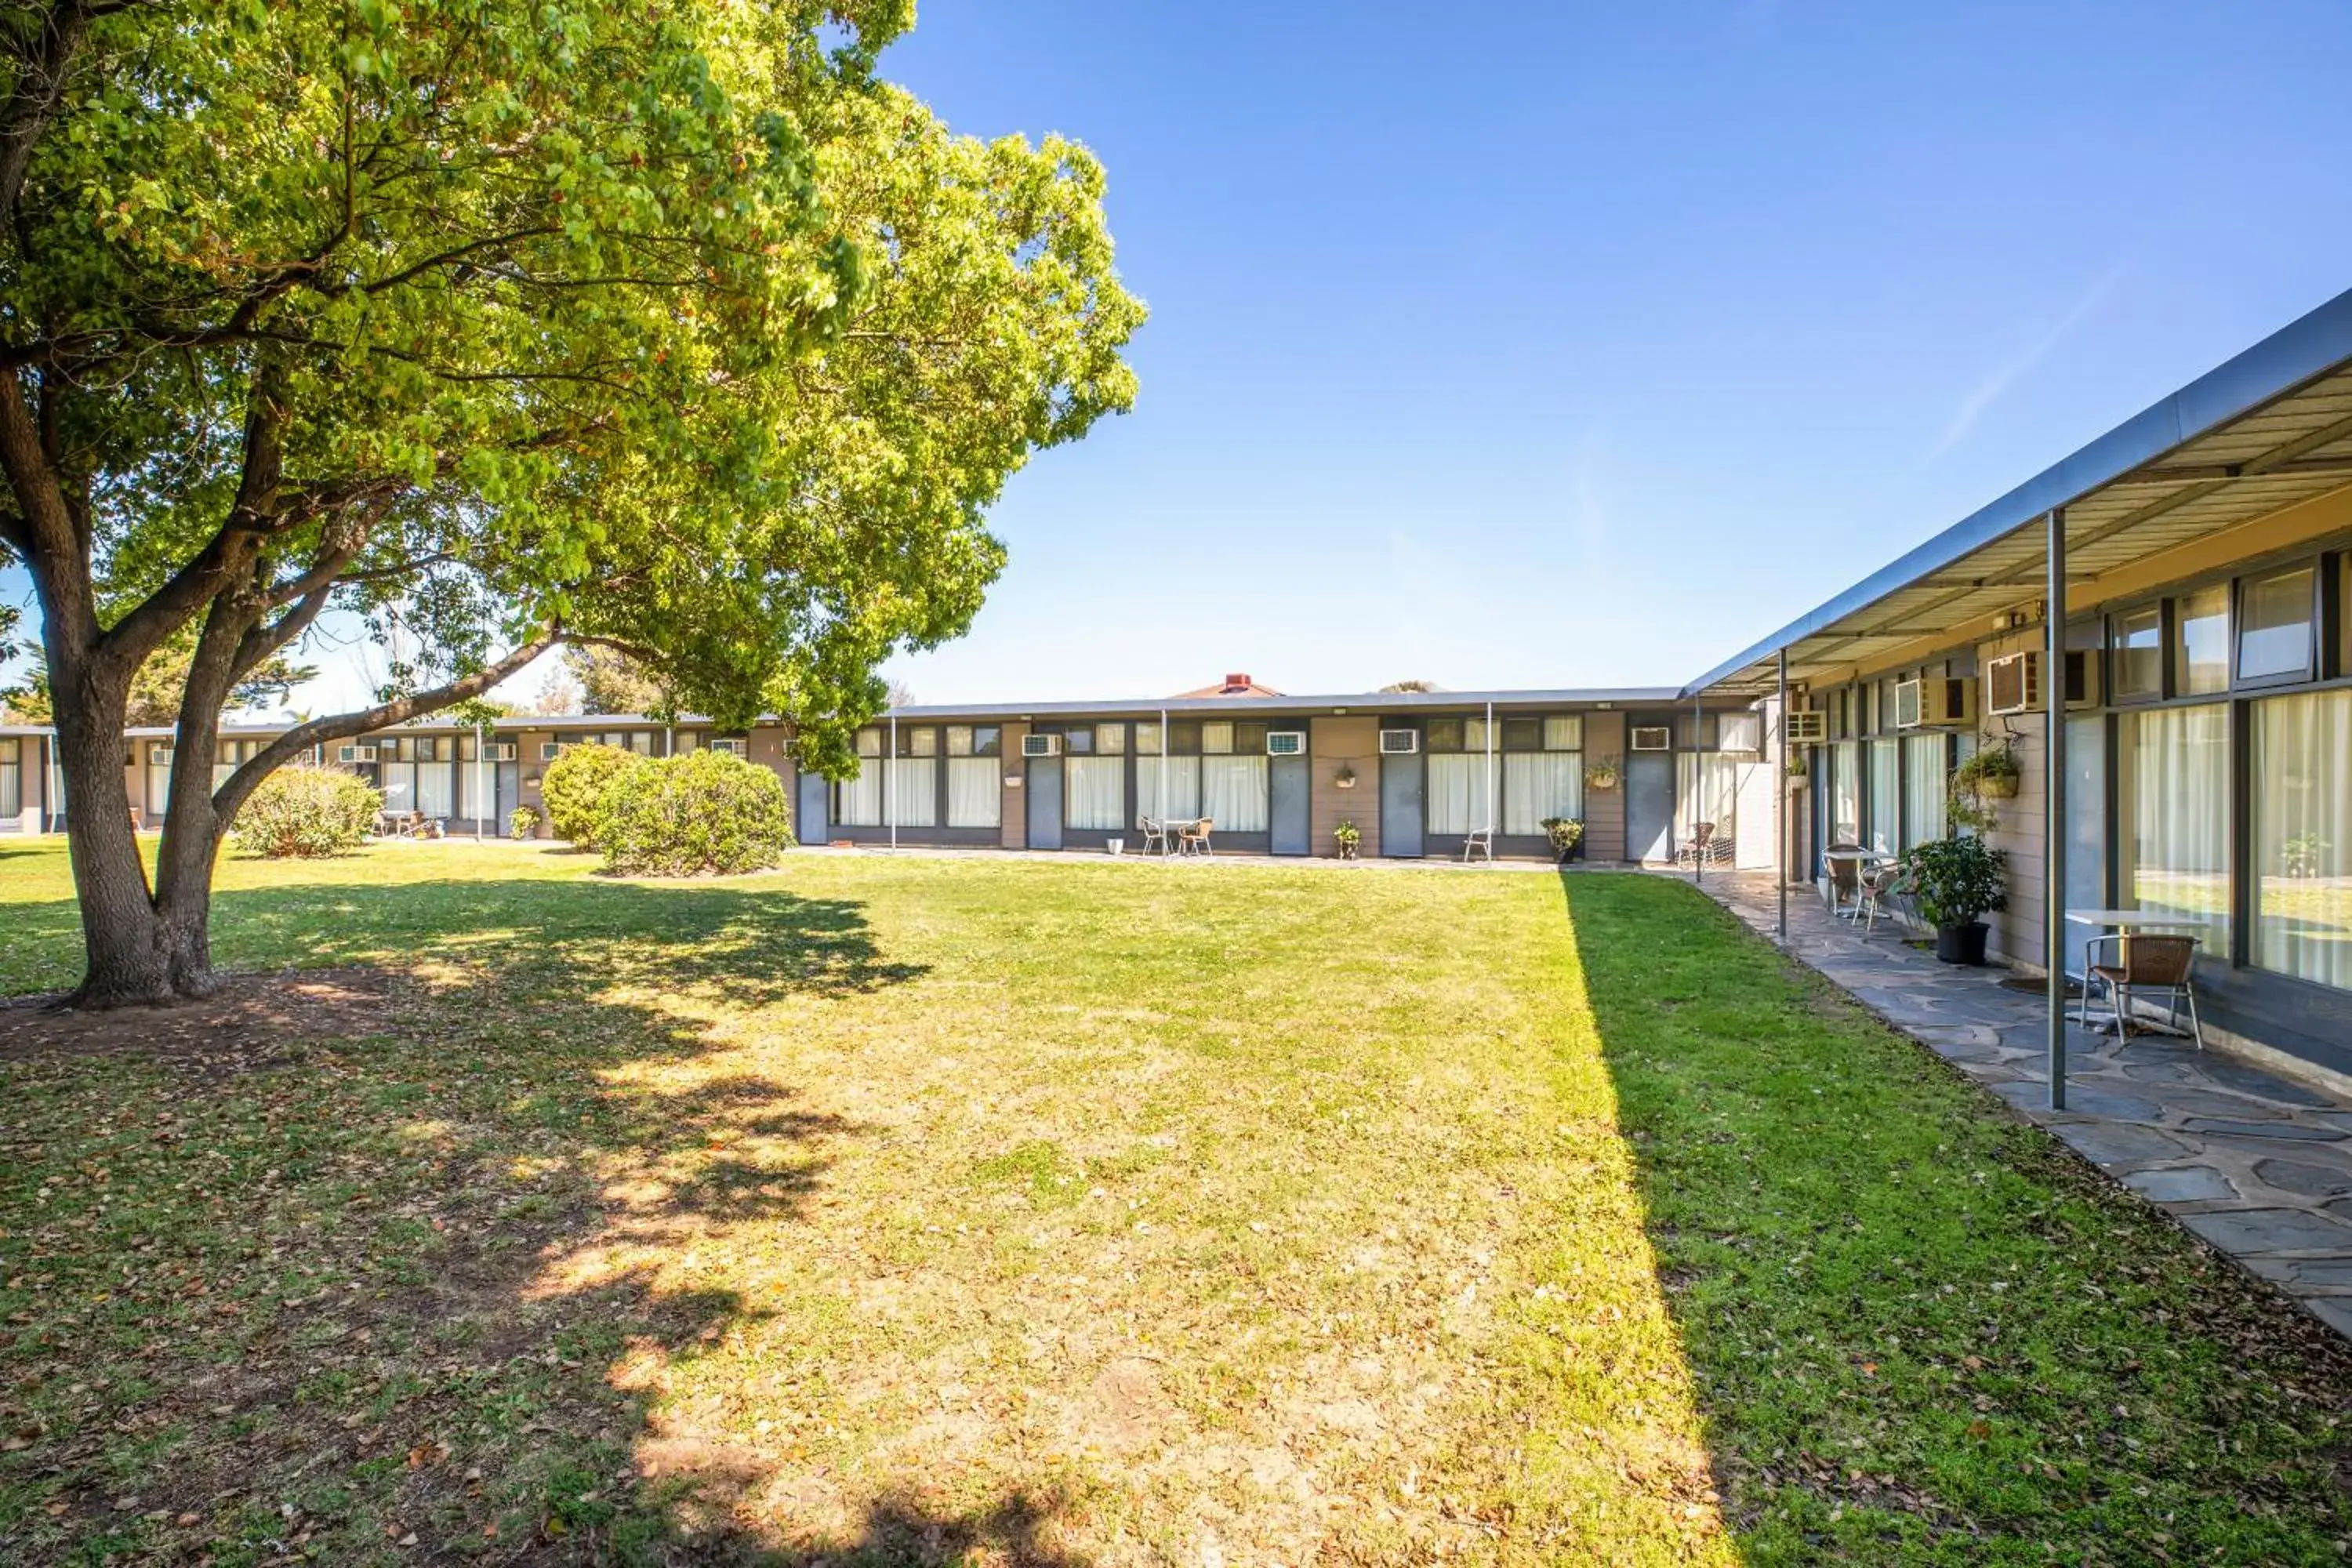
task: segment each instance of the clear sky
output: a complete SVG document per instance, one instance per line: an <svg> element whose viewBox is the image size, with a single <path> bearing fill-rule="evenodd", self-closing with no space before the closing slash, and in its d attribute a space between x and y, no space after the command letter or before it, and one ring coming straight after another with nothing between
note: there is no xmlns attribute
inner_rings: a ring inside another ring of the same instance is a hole
<svg viewBox="0 0 2352 1568"><path fill-rule="evenodd" d="M1153 312L1132 351L1142 385L1136 411L1017 475L993 518L1012 561L968 638L892 667L924 702L1170 693L1238 669L1292 692L1347 691L1414 676L1455 688L1676 683L1694 676L2352 282L2352 206L2341 195L2352 125L2352 9L2328 0L2268 0L2261 6L2063 3L1956 6L1716 4L1484 5L1452 16L1390 3L931 0L884 68L972 134L1067 132L1104 158L1122 271Z"/></svg>

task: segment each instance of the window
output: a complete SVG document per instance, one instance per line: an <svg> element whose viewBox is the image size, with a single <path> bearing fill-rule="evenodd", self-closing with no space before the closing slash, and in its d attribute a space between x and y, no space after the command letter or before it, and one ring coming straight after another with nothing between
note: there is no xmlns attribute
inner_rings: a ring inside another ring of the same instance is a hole
<svg viewBox="0 0 2352 1568"><path fill-rule="evenodd" d="M2125 819L2117 834L2125 857L2120 885L2128 905L2189 916L2210 955L2226 956L2229 951L2229 753L2227 705L2212 704L2140 712L2123 721L2118 803Z"/></svg>
<svg viewBox="0 0 2352 1568"><path fill-rule="evenodd" d="M1533 752L1542 750L1544 726L1538 718L1505 718L1500 724L1500 749L1506 752Z"/></svg>
<svg viewBox="0 0 2352 1568"><path fill-rule="evenodd" d="M833 821L844 826L879 826L884 823L882 731L871 726L860 730L855 739L859 771L852 777L836 782L834 787Z"/></svg>
<svg viewBox="0 0 2352 1568"><path fill-rule="evenodd" d="M1859 776L1859 742L1848 739L1830 746L1831 776L1827 792L1829 820L1825 825L1826 842L1830 847L1847 846L1859 847L1861 827Z"/></svg>
<svg viewBox="0 0 2352 1568"><path fill-rule="evenodd" d="M1002 795L999 782L1001 731L996 726L948 726L944 731L947 758L947 826L951 828L1001 826Z"/></svg>
<svg viewBox="0 0 2352 1568"><path fill-rule="evenodd" d="M1541 823L1549 817L1583 817L1582 759L1576 752L1507 752L1501 763L1504 811L1502 831L1507 835L1539 836L1547 832Z"/></svg>
<svg viewBox="0 0 2352 1568"><path fill-rule="evenodd" d="M938 823L938 731L930 725L900 726L898 732L898 752L884 780L886 825L929 827Z"/></svg>
<svg viewBox="0 0 2352 1568"><path fill-rule="evenodd" d="M2262 968L2340 989L2352 989L2352 689L2271 698L2252 705L2253 963Z"/></svg>
<svg viewBox="0 0 2352 1568"><path fill-rule="evenodd" d="M2310 566L2246 578L2242 585L2236 674L2242 682L2309 679L2315 643L2313 616L2315 574Z"/></svg>
<svg viewBox="0 0 2352 1568"><path fill-rule="evenodd" d="M1942 735L1912 736L1904 740L1904 848L1946 837L1946 806L1948 784L1947 741Z"/></svg>
<svg viewBox="0 0 2352 1568"><path fill-rule="evenodd" d="M1076 755L1065 760L1065 817L1067 826L1078 829L1118 830L1125 825L1124 805L1126 764L1122 756Z"/></svg>
<svg viewBox="0 0 2352 1568"><path fill-rule="evenodd" d="M1158 755L1161 752L1163 737L1160 723L1157 721L1139 722L1134 730L1135 750L1139 755Z"/></svg>
<svg viewBox="0 0 2352 1568"><path fill-rule="evenodd" d="M946 753L951 758L978 757L999 757L1002 753L1001 729L997 726L974 726L954 725L945 729Z"/></svg>
<svg viewBox="0 0 2352 1568"><path fill-rule="evenodd" d="M1207 755L1201 760L1201 816L1213 819L1218 829L1240 833L1265 832L1268 823L1267 760L1264 752L1263 725L1254 726L1259 732L1257 750L1245 754Z"/></svg>
<svg viewBox="0 0 2352 1568"><path fill-rule="evenodd" d="M2110 637L2110 668L2117 700L2157 698L2161 695L2161 615L2158 606L2150 605L2114 617Z"/></svg>
<svg viewBox="0 0 2352 1568"><path fill-rule="evenodd" d="M1204 755L1226 754L1234 752L1234 724L1225 721L1205 721L1201 726L1201 750Z"/></svg>
<svg viewBox="0 0 2352 1568"><path fill-rule="evenodd" d="M1738 761L1718 753L1685 752L1676 758L1678 784L1675 815L1675 831L1679 844L1694 843L1697 823L1712 824L1711 843L1729 845L1737 840Z"/></svg>
<svg viewBox="0 0 2352 1568"><path fill-rule="evenodd" d="M1762 750L1761 715L1754 712L1719 714L1717 750L1727 752L1758 753Z"/></svg>
<svg viewBox="0 0 2352 1568"><path fill-rule="evenodd" d="M1433 752L1464 751L1464 722L1459 718L1437 718L1428 721L1425 731L1425 749Z"/></svg>
<svg viewBox="0 0 2352 1568"><path fill-rule="evenodd" d="M1091 727L1078 726L1063 731L1063 749L1066 755L1090 755L1093 752L1095 736Z"/></svg>
<svg viewBox="0 0 2352 1568"><path fill-rule="evenodd" d="M1543 721L1544 730L1543 748L1548 751L1580 752L1582 747L1582 720L1580 716L1550 717Z"/></svg>
<svg viewBox="0 0 2352 1568"><path fill-rule="evenodd" d="M2229 588L2225 584L2212 585L2175 600L2175 632L2173 653L2174 691L2178 696L2225 692L2229 684Z"/></svg>
<svg viewBox="0 0 2352 1568"><path fill-rule="evenodd" d="M937 730L929 726L900 726L898 732L898 753L903 758L928 758L937 755L939 739Z"/></svg>
<svg viewBox="0 0 2352 1568"><path fill-rule="evenodd" d="M1868 788L1864 805L1866 816L1864 847L1882 854L1895 854L1900 847L1899 805L1900 740L1884 739L1867 742Z"/></svg>
<svg viewBox="0 0 2352 1568"><path fill-rule="evenodd" d="M21 743L14 738L0 739L0 820L12 828L23 809Z"/></svg>
<svg viewBox="0 0 2352 1568"><path fill-rule="evenodd" d="M1123 755L1126 750L1127 728L1124 723L1098 723L1094 728L1094 748L1097 754L1113 756Z"/></svg>
<svg viewBox="0 0 2352 1568"><path fill-rule="evenodd" d="M1425 795L1427 830L1433 834L1460 835L1495 826L1491 784L1486 757L1480 752L1433 752L1426 762Z"/></svg>
<svg viewBox="0 0 2352 1568"><path fill-rule="evenodd" d="M1191 820L1202 815L1200 807L1200 779L1201 759L1195 755L1161 756L1155 753L1137 764L1138 812L1160 820ZM1148 731L1155 746L1158 740L1156 725ZM1148 732L1139 730L1139 741Z"/></svg>

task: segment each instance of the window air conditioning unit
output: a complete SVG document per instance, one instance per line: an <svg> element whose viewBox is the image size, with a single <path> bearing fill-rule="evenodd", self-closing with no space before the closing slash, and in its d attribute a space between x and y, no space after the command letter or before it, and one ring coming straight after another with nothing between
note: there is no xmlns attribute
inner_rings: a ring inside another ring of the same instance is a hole
<svg viewBox="0 0 2352 1568"><path fill-rule="evenodd" d="M1636 726L1631 729L1631 750L1637 752L1662 752L1671 750L1671 733L1668 726Z"/></svg>
<svg viewBox="0 0 2352 1568"><path fill-rule="evenodd" d="M1960 678L1937 677L1925 679L1916 678L1896 682L1895 727L1900 730L1958 725L1973 721L1973 682Z"/></svg>
<svg viewBox="0 0 2352 1568"><path fill-rule="evenodd" d="M346 744L338 748L337 757L339 762L346 763L374 763L378 756L378 748L373 744Z"/></svg>
<svg viewBox="0 0 2352 1568"><path fill-rule="evenodd" d="M1820 710L1790 710L1785 714L1785 740L1790 744L1820 744L1826 741L1826 712Z"/></svg>
<svg viewBox="0 0 2352 1568"><path fill-rule="evenodd" d="M1062 736L1058 734L1040 734L1033 733L1023 736L1022 753L1024 757L1054 757L1061 754Z"/></svg>
<svg viewBox="0 0 2352 1568"><path fill-rule="evenodd" d="M561 756L565 748L563 742L543 742L540 749L540 760L543 763L554 761Z"/></svg>
<svg viewBox="0 0 2352 1568"><path fill-rule="evenodd" d="M748 743L743 738L718 738L708 742L708 749L729 753L740 758L748 757Z"/></svg>
<svg viewBox="0 0 2352 1568"><path fill-rule="evenodd" d="M1419 731L1410 729L1384 729L1379 731L1379 752L1382 754L1416 754L1419 749Z"/></svg>
<svg viewBox="0 0 2352 1568"><path fill-rule="evenodd" d="M1986 710L1989 716L2008 716L2037 710L2041 704L2039 656L2032 652L2018 652L1988 659L1984 671Z"/></svg>
<svg viewBox="0 0 2352 1568"><path fill-rule="evenodd" d="M1306 732L1297 731L1269 731L1266 736L1265 748L1267 756L1304 756L1306 750Z"/></svg>
<svg viewBox="0 0 2352 1568"><path fill-rule="evenodd" d="M174 759L174 746L165 744L153 746L151 750L151 761L153 764L161 766L172 766Z"/></svg>
<svg viewBox="0 0 2352 1568"><path fill-rule="evenodd" d="M488 742L481 747L481 760L491 762L511 762L517 759L517 748L514 742Z"/></svg>

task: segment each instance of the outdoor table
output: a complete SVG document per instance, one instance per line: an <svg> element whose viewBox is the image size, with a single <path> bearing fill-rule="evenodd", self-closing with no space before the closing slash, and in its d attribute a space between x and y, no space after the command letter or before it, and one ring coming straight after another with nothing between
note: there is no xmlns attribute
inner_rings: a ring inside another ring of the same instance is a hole
<svg viewBox="0 0 2352 1568"><path fill-rule="evenodd" d="M1163 857L1181 854L1181 835L1184 829L1195 827L1203 818L1197 817L1187 819L1171 818L1161 819L1164 837Z"/></svg>
<svg viewBox="0 0 2352 1568"><path fill-rule="evenodd" d="M1858 848L1824 849L1822 858L1824 863L1843 859L1856 860L1858 872L1865 871L1876 866L1894 862L1898 857L1874 850ZM1825 899L1835 911L1834 877L1824 890Z"/></svg>
<svg viewBox="0 0 2352 1568"><path fill-rule="evenodd" d="M2204 918L2170 911L2133 909L2067 909L2065 921L2102 928L2100 935L2085 939L2081 1016L2088 1026L2092 1007L2090 996L2092 952L2098 940L2109 931L2123 932L2144 929L2185 929L2198 933L2209 923ZM2100 1026L2101 1033L2111 1024L2120 1031L2121 1022L2116 1010L2109 1006ZM2166 1026L2150 1023L2147 1027L2156 1032L2180 1036L2182 1032Z"/></svg>

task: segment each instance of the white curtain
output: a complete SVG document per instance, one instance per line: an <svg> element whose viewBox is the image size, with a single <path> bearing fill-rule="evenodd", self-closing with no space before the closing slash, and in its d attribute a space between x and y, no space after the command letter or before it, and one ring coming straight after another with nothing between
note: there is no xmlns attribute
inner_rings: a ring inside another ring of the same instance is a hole
<svg viewBox="0 0 2352 1568"><path fill-rule="evenodd" d="M878 756L859 757L859 772L854 777L841 781L835 785L835 822L846 826L877 826L883 824L883 763Z"/></svg>
<svg viewBox="0 0 2352 1568"><path fill-rule="evenodd" d="M1904 848L1939 839L1946 836L1946 811L1948 793L1947 740L1941 735L1906 737L1904 742Z"/></svg>
<svg viewBox="0 0 2352 1568"><path fill-rule="evenodd" d="M1001 825L1002 795L999 784L999 762L995 758L952 756L948 764L948 826L952 827L995 827Z"/></svg>
<svg viewBox="0 0 2352 1568"><path fill-rule="evenodd" d="M417 809L426 816L445 819L452 816L451 763L444 762L416 763L417 789Z"/></svg>
<svg viewBox="0 0 2352 1568"><path fill-rule="evenodd" d="M2263 968L2336 988L2352 989L2352 689L2308 693L2263 700L2252 706L2253 847L2257 920L2254 962Z"/></svg>
<svg viewBox="0 0 2352 1568"><path fill-rule="evenodd" d="M151 749L147 771L147 817L151 825L161 818L168 810L173 767L169 764L161 764L153 761L154 752Z"/></svg>
<svg viewBox="0 0 2352 1568"><path fill-rule="evenodd" d="M1485 797L1485 757L1478 753L1436 753L1428 757L1426 792L1427 832L1437 835L1462 835L1488 826L1483 807Z"/></svg>
<svg viewBox="0 0 2352 1568"><path fill-rule="evenodd" d="M1865 847L1885 854L1895 853L1899 847L1899 740L1886 739L1867 742L1867 763L1869 770Z"/></svg>
<svg viewBox="0 0 2352 1568"><path fill-rule="evenodd" d="M1507 752L1502 760L1503 802L1502 831L1508 835L1540 836L1546 831L1541 825L1546 817L1580 818L1583 815L1581 755L1571 752Z"/></svg>
<svg viewBox="0 0 2352 1568"><path fill-rule="evenodd" d="M1712 844L1733 845L1737 838L1738 758L1720 753L1685 753L1678 757L1678 785L1675 814L1676 840L1686 845L1694 839L1697 822L1712 823L1715 828Z"/></svg>
<svg viewBox="0 0 2352 1568"><path fill-rule="evenodd" d="M936 826L938 820L936 761L929 757L902 758L896 759L895 822L901 826L928 827ZM889 784L886 777L886 808L890 805Z"/></svg>
<svg viewBox="0 0 2352 1568"><path fill-rule="evenodd" d="M1831 749L1830 822L1827 826L1829 845L1860 844L1859 750L1855 741L1837 742Z"/></svg>
<svg viewBox="0 0 2352 1568"><path fill-rule="evenodd" d="M384 807L387 811L404 812L412 809L415 795L415 763L405 762L382 763L379 770L379 786L384 798Z"/></svg>
<svg viewBox="0 0 2352 1568"><path fill-rule="evenodd" d="M14 739L0 739L0 828L15 828L22 809L22 781L19 742Z"/></svg>
<svg viewBox="0 0 2352 1568"><path fill-rule="evenodd" d="M1261 754L1211 756L1202 758L1202 816L1212 819L1219 830L1251 833L1267 829L1268 810L1266 758Z"/></svg>
<svg viewBox="0 0 2352 1568"><path fill-rule="evenodd" d="M2222 704L2142 711L2131 716L2128 798L2132 819L2127 843L2131 857L2126 880L2137 908L2196 916L2208 953L2226 954L2229 949L2228 710Z"/></svg>
<svg viewBox="0 0 2352 1568"><path fill-rule="evenodd" d="M483 820L488 816L477 795L487 798L491 789L494 764L477 760L462 759L456 764L453 816L468 820ZM464 750L472 750L470 740Z"/></svg>
<svg viewBox="0 0 2352 1568"><path fill-rule="evenodd" d="M1139 814L1162 820L1191 820L1202 815L1200 807L1200 759L1193 756L1140 756L1136 763ZM1163 760L1165 771L1166 802L1160 800Z"/></svg>
<svg viewBox="0 0 2352 1568"><path fill-rule="evenodd" d="M1123 757L1072 756L1066 758L1066 825L1073 829L1119 830L1127 826L1124 816L1124 784L1125 761Z"/></svg>

